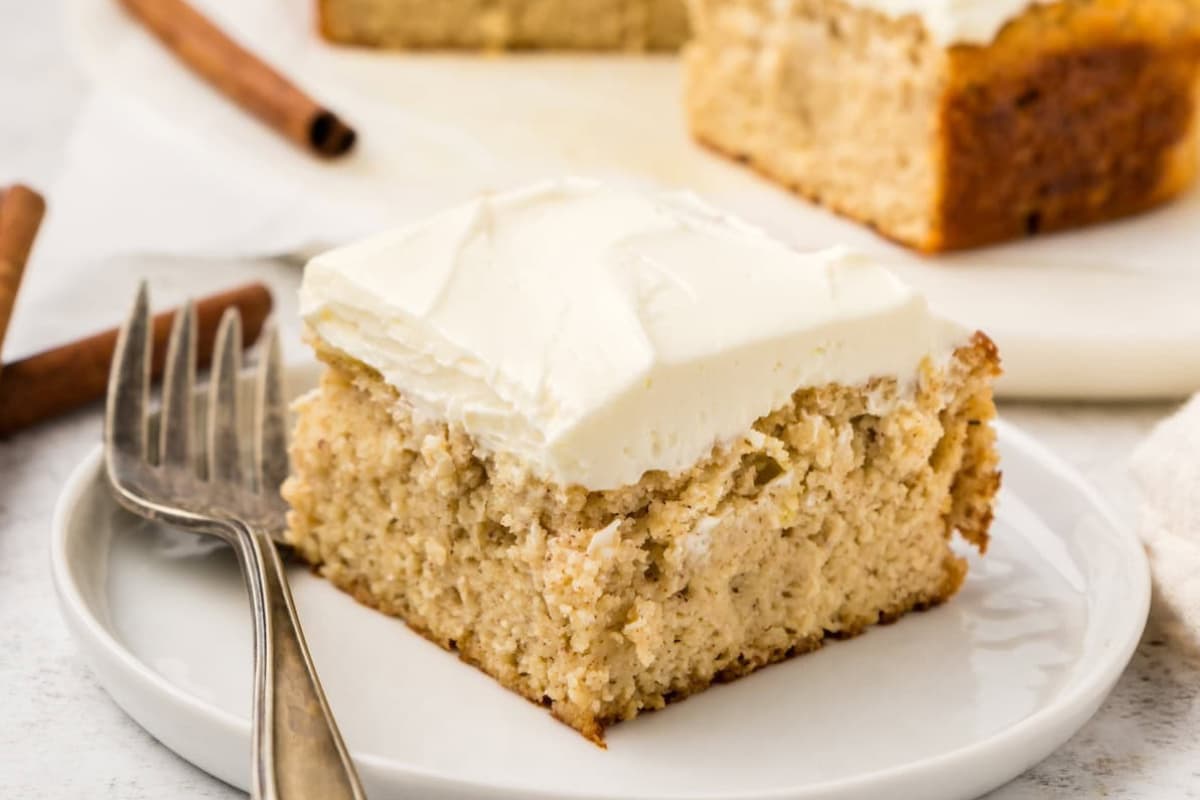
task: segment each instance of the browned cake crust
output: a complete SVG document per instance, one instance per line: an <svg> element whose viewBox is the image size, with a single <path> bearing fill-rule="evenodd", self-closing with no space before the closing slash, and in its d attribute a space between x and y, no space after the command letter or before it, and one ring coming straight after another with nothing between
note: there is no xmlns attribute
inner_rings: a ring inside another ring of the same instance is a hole
<svg viewBox="0 0 1200 800"><path fill-rule="evenodd" d="M929 250L953 250L1126 216L1157 206L1188 188L1196 172L1198 147L1196 126L1197 66L1200 55L1200 5L1180 2L1075 0L1034 8L1004 30L991 47L954 47L950 52L948 88L941 109L944 150L942 192L937 211L941 224L924 245Z"/></svg>
<svg viewBox="0 0 1200 800"><path fill-rule="evenodd" d="M836 0L797 0L789 23L799 44L770 60L768 0L691 0L698 34L688 53L688 107L693 132L701 142L736 158L803 195L911 247L928 252L955 250L1118 218L1157 206L1184 191L1194 180L1200 148L1195 108L1200 85L1200 2L1196 0L1067 0L1028 8L987 45L937 46L915 16L895 19ZM759 16L758 33L738 34L722 15L734 11Z"/></svg>
<svg viewBox="0 0 1200 800"><path fill-rule="evenodd" d="M325 39L338 43L397 49L458 49L491 50L555 49L576 50L676 50L687 37L688 23L683 0L435 0L317 0L318 24Z"/></svg>

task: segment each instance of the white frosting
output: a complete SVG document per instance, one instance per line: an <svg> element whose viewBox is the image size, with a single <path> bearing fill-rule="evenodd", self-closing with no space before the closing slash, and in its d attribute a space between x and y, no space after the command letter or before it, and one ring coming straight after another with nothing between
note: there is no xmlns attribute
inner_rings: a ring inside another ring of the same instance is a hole
<svg viewBox="0 0 1200 800"><path fill-rule="evenodd" d="M577 179L485 197L425 221L318 256L308 264L301 291L301 311L311 329L330 346L377 369L422 414L459 423L487 450L515 453L546 478L603 490L635 482L649 469L680 471L746 431L756 419L783 405L797 388L837 382L855 384L886 374L910 383L925 355L944 357L966 339L964 331L931 315L923 299L880 266L837 249L804 255L686 195L650 196Z"/></svg>
<svg viewBox="0 0 1200 800"><path fill-rule="evenodd" d="M853 5L870 9L898 18L908 15L918 15L934 40L942 44L986 44L991 42L1008 21L1018 16L1035 3L1055 2L1057 0L847 0ZM777 6L785 9L790 7L792 0L776 0Z"/></svg>

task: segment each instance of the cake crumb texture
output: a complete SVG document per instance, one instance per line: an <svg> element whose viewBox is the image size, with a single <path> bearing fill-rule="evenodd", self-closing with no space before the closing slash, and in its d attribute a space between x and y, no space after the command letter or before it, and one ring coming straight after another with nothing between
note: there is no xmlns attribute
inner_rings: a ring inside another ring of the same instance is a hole
<svg viewBox="0 0 1200 800"><path fill-rule="evenodd" d="M643 50L676 50L688 36L688 20L683 0L437 0L318 0L319 24L324 37L335 42L386 48L415 49L436 48L490 50L519 49Z"/></svg>
<svg viewBox="0 0 1200 800"><path fill-rule="evenodd" d="M1068 0L1031 6L1008 23L991 43L943 45L933 40L917 16L891 17L839 0L798 0L782 6L769 0L689 0L696 35L686 52L687 109L693 134L704 144L738 159L797 192L913 248L929 252L960 249L1113 219L1161 205L1191 185L1197 169L1196 101L1200 77L1200 4L1194 0Z"/></svg>
<svg viewBox="0 0 1200 800"><path fill-rule="evenodd" d="M995 350L981 333L943 366L926 360L911 395L890 378L857 387L833 385L797 391L785 406L760 419L737 441L716 447L708 458L678 474L647 472L638 483L604 491L554 484L535 475L512 455L484 452L459 427L415 415L398 392L361 363L318 347L329 366L318 389L298 404L299 421L292 443L293 474L283 491L291 506L289 537L299 553L337 586L407 624L600 743L606 726L820 645L950 598L964 579L967 564L949 546L954 532L984 551L999 477L994 442L991 382L999 370Z"/></svg>

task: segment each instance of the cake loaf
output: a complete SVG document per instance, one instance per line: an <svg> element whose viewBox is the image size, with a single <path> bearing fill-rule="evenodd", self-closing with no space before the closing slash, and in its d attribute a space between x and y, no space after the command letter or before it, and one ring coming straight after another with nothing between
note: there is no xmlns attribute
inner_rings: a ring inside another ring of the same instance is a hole
<svg viewBox="0 0 1200 800"><path fill-rule="evenodd" d="M318 0L320 29L326 38L336 42L389 48L544 49L625 50L674 50L682 44L689 30L683 0L437 0Z"/></svg>
<svg viewBox="0 0 1200 800"><path fill-rule="evenodd" d="M969 4L937 0L690 0L695 37L686 54L687 109L697 139L751 166L797 192L923 252L953 250L1108 220L1149 209L1181 193L1193 180L1197 166L1196 106L1200 52L1200 3L1195 0L999 0Z"/></svg>
<svg viewBox="0 0 1200 800"><path fill-rule="evenodd" d="M386 612L599 742L605 727L783 659L949 599L965 579L966 561L950 547L955 536L983 551L999 480L994 442L992 387L999 361L990 340L931 315L924 300L870 260L835 250L803 255L687 196L650 196L569 180L488 197L410 227L319 256L305 270L301 301L309 339L327 366L319 389L300 401L285 497L291 505L289 539L323 576L362 602Z"/></svg>

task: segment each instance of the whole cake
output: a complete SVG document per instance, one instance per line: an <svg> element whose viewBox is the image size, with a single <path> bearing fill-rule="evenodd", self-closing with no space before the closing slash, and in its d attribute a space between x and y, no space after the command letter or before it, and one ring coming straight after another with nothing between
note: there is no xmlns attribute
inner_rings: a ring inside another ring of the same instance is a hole
<svg viewBox="0 0 1200 800"><path fill-rule="evenodd" d="M689 0L695 36L686 53L687 109L694 136L802 194L923 252L952 250L1120 217L1156 206L1181 192L1194 179L1198 154L1196 111L1200 49L1200 0L990 0Z"/></svg>
<svg viewBox="0 0 1200 800"><path fill-rule="evenodd" d="M683 0L461 0L318 0L319 25L324 36L331 41L389 48L545 49L632 50L674 50L688 37L688 22Z"/></svg>
<svg viewBox="0 0 1200 800"><path fill-rule="evenodd" d="M287 498L291 543L325 577L361 601L391 614L600 743L604 727L868 627L949 599L964 580L966 562L950 548L954 533L984 551L998 482L991 385L999 366L991 341L931 315L924 300L874 263L838 250L801 254L685 195L648 195L567 180L480 199L424 222L319 256L306 268L300 300L309 338L327 367L318 389L299 402Z"/></svg>

